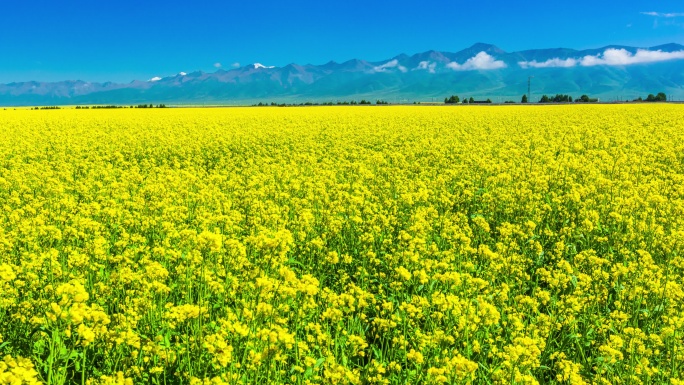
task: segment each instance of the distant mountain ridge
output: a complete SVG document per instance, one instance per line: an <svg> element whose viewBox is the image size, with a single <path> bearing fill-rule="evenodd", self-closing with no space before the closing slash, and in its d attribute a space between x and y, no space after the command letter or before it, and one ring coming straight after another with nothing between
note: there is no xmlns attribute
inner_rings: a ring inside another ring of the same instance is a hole
<svg viewBox="0 0 684 385"><path fill-rule="evenodd" d="M532 76L533 101L543 94L585 94L605 98L633 98L651 93L663 92L684 99L684 45L672 43L646 48L620 46L608 46L595 49L577 50L564 48L527 50L509 53L491 44L477 43L458 52L430 51L409 55L403 53L386 60L373 62L353 58L340 64L333 61L320 65L301 65L293 63L280 67L256 63L229 70L220 69L212 73L198 71L151 79L147 81L135 80L129 83L70 81L52 82L18 82L0 85L0 105L10 106L29 105L173 103L218 103L243 104L274 101L280 102L328 101L358 99L404 101L441 99L452 94L469 97L519 100L521 95L527 92L527 79Z"/></svg>

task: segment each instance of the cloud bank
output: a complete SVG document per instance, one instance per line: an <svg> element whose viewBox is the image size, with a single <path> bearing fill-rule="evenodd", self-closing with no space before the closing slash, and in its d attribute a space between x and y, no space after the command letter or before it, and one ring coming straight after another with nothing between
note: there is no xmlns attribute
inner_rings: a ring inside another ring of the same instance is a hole
<svg viewBox="0 0 684 385"><path fill-rule="evenodd" d="M569 58L567 59L553 58L543 62L531 61L522 61L517 63L523 68L565 68L579 66L589 67L601 65L614 66L623 66L637 64L653 63L671 60L684 59L684 51L664 52L660 50L654 51L639 49L636 53L632 53L624 49L607 49L602 54L594 55L589 55L579 58Z"/></svg>
<svg viewBox="0 0 684 385"><path fill-rule="evenodd" d="M571 58L567 59L554 58L543 62L537 62L536 60L530 61L522 61L517 63L523 68L553 68L562 67L564 68L577 66L579 60Z"/></svg>
<svg viewBox="0 0 684 385"><path fill-rule="evenodd" d="M379 72L383 72L387 69L396 68L400 71L404 73L407 72L407 68L403 66L399 65L397 58L379 66L374 67L374 71Z"/></svg>
<svg viewBox="0 0 684 385"><path fill-rule="evenodd" d="M655 17L670 18L680 17L684 17L684 13L671 13L651 12L641 12L641 14Z"/></svg>
<svg viewBox="0 0 684 385"><path fill-rule="evenodd" d="M157 76L155 77L154 77L148 80L150 82L155 82L161 80L162 80L162 78Z"/></svg>
<svg viewBox="0 0 684 385"><path fill-rule="evenodd" d="M489 70L505 68L506 64L502 60L497 60L492 56L483 51L461 64L452 61L445 66L454 70L460 71L475 70Z"/></svg>
<svg viewBox="0 0 684 385"><path fill-rule="evenodd" d="M412 69L415 70L426 70L430 73L434 73L437 71L435 71L437 63L426 61L421 61L416 68Z"/></svg>
<svg viewBox="0 0 684 385"><path fill-rule="evenodd" d="M679 59L684 59L684 51L664 52L660 50L656 51L643 50L639 50L634 54L624 49L608 49L602 55L590 56L586 56L582 58L581 65L585 66L604 65L627 65L658 62Z"/></svg>
<svg viewBox="0 0 684 385"><path fill-rule="evenodd" d="M272 69L276 67L274 66L267 66L260 63L254 63L253 65L254 69Z"/></svg>

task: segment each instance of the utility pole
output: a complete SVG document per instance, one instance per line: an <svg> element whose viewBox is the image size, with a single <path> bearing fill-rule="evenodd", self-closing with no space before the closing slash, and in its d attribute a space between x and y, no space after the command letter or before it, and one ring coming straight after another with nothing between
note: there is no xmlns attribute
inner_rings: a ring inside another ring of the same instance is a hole
<svg viewBox="0 0 684 385"><path fill-rule="evenodd" d="M531 80L533 77L534 76L529 76L528 79L528 103L531 103Z"/></svg>

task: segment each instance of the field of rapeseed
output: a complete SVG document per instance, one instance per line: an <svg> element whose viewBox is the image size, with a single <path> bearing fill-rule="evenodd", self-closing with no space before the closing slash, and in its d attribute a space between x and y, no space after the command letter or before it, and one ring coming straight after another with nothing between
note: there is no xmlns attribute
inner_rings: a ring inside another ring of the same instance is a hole
<svg viewBox="0 0 684 385"><path fill-rule="evenodd" d="M0 111L0 384L349 384L684 384L684 107L669 105L632 106L292 108Z"/></svg>

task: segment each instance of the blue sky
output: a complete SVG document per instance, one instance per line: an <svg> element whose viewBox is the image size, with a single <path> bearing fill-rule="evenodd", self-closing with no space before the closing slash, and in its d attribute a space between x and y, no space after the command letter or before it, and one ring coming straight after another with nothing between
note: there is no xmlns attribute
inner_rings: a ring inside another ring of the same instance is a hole
<svg viewBox="0 0 684 385"><path fill-rule="evenodd" d="M529 1L521 2L482 0L477 1L437 0L423 3L415 1L244 1L168 1L164 2L132 1L17 1L0 2L0 83L31 80L52 81L72 79L123 82L198 70L215 71L219 64L226 70L236 63L243 65L256 62L279 66L294 62L302 64L322 64L330 60L341 62L353 58L380 61L402 53L412 54L429 50L458 51L479 41L494 44L507 51L537 48L596 48L610 44L618 44L645 47L672 42L684 44L684 2L677 0L604 2L579 0L567 1Z"/></svg>

